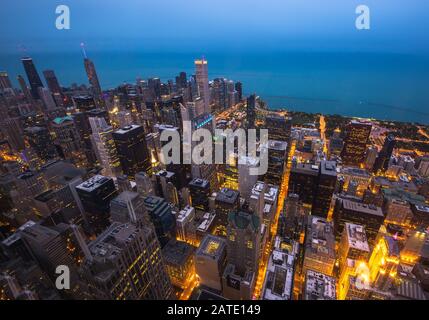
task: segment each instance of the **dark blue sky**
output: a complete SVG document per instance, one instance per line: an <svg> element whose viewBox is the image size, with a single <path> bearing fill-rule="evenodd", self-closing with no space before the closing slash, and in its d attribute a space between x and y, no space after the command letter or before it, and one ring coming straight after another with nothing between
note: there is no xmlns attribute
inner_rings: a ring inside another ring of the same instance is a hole
<svg viewBox="0 0 429 320"><path fill-rule="evenodd" d="M85 41L92 50L120 49L124 50L141 49L149 51L177 51L244 50L256 51L277 50L336 50L398 52L429 54L428 32L429 28L429 1L423 0L220 0L17 0L1 0L0 21L0 50L4 52L17 52L20 46L25 46L29 52L75 50L80 41ZM360 4L367 4L371 10L371 31L358 31L355 27L355 7ZM71 30L60 31L55 28L55 7L61 4L69 5L71 12Z"/></svg>

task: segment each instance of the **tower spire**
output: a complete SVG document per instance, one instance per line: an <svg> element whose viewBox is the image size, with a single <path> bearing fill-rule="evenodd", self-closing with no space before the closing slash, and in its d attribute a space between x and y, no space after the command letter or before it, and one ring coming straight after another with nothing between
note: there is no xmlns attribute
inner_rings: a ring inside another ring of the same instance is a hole
<svg viewBox="0 0 429 320"><path fill-rule="evenodd" d="M81 42L80 46L81 46L82 53L84 58L87 59L87 55L86 53L85 46L84 42Z"/></svg>

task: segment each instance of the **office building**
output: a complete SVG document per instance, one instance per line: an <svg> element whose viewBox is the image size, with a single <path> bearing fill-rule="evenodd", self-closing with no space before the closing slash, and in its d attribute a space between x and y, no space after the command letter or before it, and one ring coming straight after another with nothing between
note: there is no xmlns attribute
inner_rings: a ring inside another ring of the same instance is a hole
<svg viewBox="0 0 429 320"><path fill-rule="evenodd" d="M21 59L25 71L30 85L32 97L34 99L38 99L40 98L39 93L39 88L43 86L42 82L35 66L31 57L25 57Z"/></svg>
<svg viewBox="0 0 429 320"><path fill-rule="evenodd" d="M192 206L197 210L205 212L209 211L210 184L207 180L197 178L192 180L189 184L190 196L191 196Z"/></svg>
<svg viewBox="0 0 429 320"><path fill-rule="evenodd" d="M150 157L146 143L145 134L142 126L138 125L130 125L113 132L112 136L115 142L118 155L124 174L129 176L133 176L140 171L151 172L151 166Z"/></svg>
<svg viewBox="0 0 429 320"><path fill-rule="evenodd" d="M211 112L210 103L210 94L208 76L208 68L207 59L206 61L203 57L201 60L195 60L196 78L196 80L198 88L198 92L199 96L203 99L204 103L204 110L207 114Z"/></svg>
<svg viewBox="0 0 429 320"><path fill-rule="evenodd" d="M195 210L192 206L185 206L178 214L176 218L176 236L178 240L184 241L190 243L196 243Z"/></svg>
<svg viewBox="0 0 429 320"><path fill-rule="evenodd" d="M257 272L259 260L261 254L260 249L261 235L260 230L261 226L261 222L258 216L242 211L236 211L234 212L230 212L228 216L227 235L227 255L228 263L233 264L237 272L243 275L248 271L252 271Z"/></svg>
<svg viewBox="0 0 429 320"><path fill-rule="evenodd" d="M343 233L344 227L346 222L357 224L365 227L368 242L371 248L372 248L380 228L384 221L384 215L381 208L370 204L369 205L346 199L337 198L333 214L333 218L335 226L335 235L338 241Z"/></svg>
<svg viewBox="0 0 429 320"><path fill-rule="evenodd" d="M194 280L195 274L195 247L185 242L172 239L165 246L162 250L162 254L168 275L169 275L172 285L177 287L181 289L185 289L190 282Z"/></svg>
<svg viewBox="0 0 429 320"><path fill-rule="evenodd" d="M162 248L164 247L169 240L175 238L176 228L175 222L175 218L170 206L163 198L153 196L149 196L144 199L144 205L155 228L155 231Z"/></svg>
<svg viewBox="0 0 429 320"><path fill-rule="evenodd" d="M268 140L268 169L264 177L264 182L275 185L281 185L286 167L287 161L287 151L288 145L286 142L278 140Z"/></svg>
<svg viewBox="0 0 429 320"><path fill-rule="evenodd" d="M103 173L107 176L112 177L120 175L122 172L121 164L113 137L113 128L107 124L105 119L101 117L89 117L89 121L92 131L91 139L96 156L98 161L100 165L103 169Z"/></svg>
<svg viewBox="0 0 429 320"><path fill-rule="evenodd" d="M251 194L251 190L258 180L259 176L251 172L256 171L259 166L259 159L254 157L247 156L243 156L238 159L238 180L239 190L241 197L245 199L249 199Z"/></svg>
<svg viewBox="0 0 429 320"><path fill-rule="evenodd" d="M256 281L256 275L255 271L250 270L246 270L243 272L238 270L234 264L228 263L223 274L222 279L222 296L227 299L234 300L251 300Z"/></svg>
<svg viewBox="0 0 429 320"><path fill-rule="evenodd" d="M228 222L228 216L230 212L237 211L239 210L240 202L240 194L238 191L226 188L222 188L219 192L216 193L215 201L216 219L216 226L218 235L226 236L226 230Z"/></svg>
<svg viewBox="0 0 429 320"><path fill-rule="evenodd" d="M29 127L24 130L25 138L31 148L33 148L36 153L41 160L46 161L53 159L57 156L56 150L52 142L53 142L50 134L46 127Z"/></svg>
<svg viewBox="0 0 429 320"><path fill-rule="evenodd" d="M143 299L156 300L170 299L172 292L172 287L167 273L159 244L152 226L147 221L139 226L132 223L123 224L116 222L96 238L89 246L90 255L84 260L81 270L82 275L87 282L89 293L92 299L105 300L139 300Z"/></svg>
<svg viewBox="0 0 429 320"><path fill-rule="evenodd" d="M290 144L291 131L292 127L292 118L281 115L275 114L271 114L266 117L265 122L265 128L269 130L269 139L279 141L286 142L286 146Z"/></svg>
<svg viewBox="0 0 429 320"><path fill-rule="evenodd" d="M388 135L385 139L383 146L381 150L378 155L373 168L374 172L382 171L385 172L388 168L390 159L392 155L395 144L396 143L395 138L393 135Z"/></svg>
<svg viewBox="0 0 429 320"><path fill-rule="evenodd" d="M117 191L114 182L112 178L97 175L76 186L76 190L85 211L85 221L88 226L90 231L96 234L102 233L110 224L109 218L110 216L110 204L112 199L116 197Z"/></svg>
<svg viewBox="0 0 429 320"><path fill-rule="evenodd" d="M338 255L339 265L340 269L340 273L346 268L347 260L350 259L360 261L367 261L369 257L370 253L370 248L366 238L365 228L363 226L351 223L346 223L344 227L343 233L339 244Z"/></svg>
<svg viewBox="0 0 429 320"><path fill-rule="evenodd" d="M333 224L325 219L315 216L309 216L307 222L307 227L304 245L304 259L302 269L302 274L306 274L307 270L312 270L330 276L332 275L335 262L335 240Z"/></svg>
<svg viewBox="0 0 429 320"><path fill-rule="evenodd" d="M226 256L227 252L226 247L226 240L209 234L204 237L195 253L195 263L196 273L198 276L200 284L218 292L222 292L222 278L226 264Z"/></svg>
<svg viewBox="0 0 429 320"><path fill-rule="evenodd" d="M344 141L344 145L341 154L341 158L344 164L351 165L359 166L363 163L365 159L365 155L367 148L372 127L372 124L357 121L353 121L347 126L346 133L346 137Z"/></svg>
<svg viewBox="0 0 429 320"><path fill-rule="evenodd" d="M247 98L247 129L255 129L256 113L256 96L254 93Z"/></svg>

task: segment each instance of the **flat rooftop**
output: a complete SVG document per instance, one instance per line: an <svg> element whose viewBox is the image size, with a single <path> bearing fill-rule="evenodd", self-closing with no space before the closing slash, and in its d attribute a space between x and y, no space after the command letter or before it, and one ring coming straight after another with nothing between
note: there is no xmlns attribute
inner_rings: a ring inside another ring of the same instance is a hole
<svg viewBox="0 0 429 320"><path fill-rule="evenodd" d="M90 192L98 188L107 182L113 179L100 175L95 175L95 176L89 179L77 186L76 185L76 189L79 189L85 191Z"/></svg>
<svg viewBox="0 0 429 320"><path fill-rule="evenodd" d="M191 245L185 242L173 239L166 244L162 250L162 254L166 263L173 265L181 266L185 265L188 260L193 256L195 248Z"/></svg>
<svg viewBox="0 0 429 320"><path fill-rule="evenodd" d="M304 289L305 300L336 300L336 279L334 278L312 270L307 270L306 278L305 283L305 291Z"/></svg>
<svg viewBox="0 0 429 320"><path fill-rule="evenodd" d="M357 202L345 199L342 200L343 206L344 208L348 210L357 212L369 215L379 216L380 217L385 217L381 208L374 205Z"/></svg>
<svg viewBox="0 0 429 320"><path fill-rule="evenodd" d="M370 252L369 246L367 240L366 234L364 226L351 223L345 223L345 229L347 233L348 237L349 247L363 251L368 252Z"/></svg>
<svg viewBox="0 0 429 320"><path fill-rule="evenodd" d="M209 257L213 259L218 259L223 253L226 249L226 241L222 238L216 236L210 235L206 235L206 237L201 241L200 245L196 251L196 256L204 256Z"/></svg>

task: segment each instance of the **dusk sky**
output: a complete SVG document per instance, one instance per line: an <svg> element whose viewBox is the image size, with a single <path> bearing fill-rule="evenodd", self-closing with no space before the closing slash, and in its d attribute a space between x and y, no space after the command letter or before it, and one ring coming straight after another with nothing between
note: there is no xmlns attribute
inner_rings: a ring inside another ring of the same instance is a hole
<svg viewBox="0 0 429 320"><path fill-rule="evenodd" d="M75 48L80 41L86 41L92 50L120 49L125 50L135 49L152 51L163 50L173 51L246 50L256 51L267 50L335 50L401 52L424 54L429 54L429 45L427 34L429 27L429 2L422 0L282 0L218 0L214 1L200 0L44 0L37 1L20 0L2 0L0 15L1 26L0 49L4 52L17 52L22 45L32 52L49 51L65 51ZM358 31L355 27L355 9L360 4L368 5L371 10L371 31ZM61 4L69 5L71 12L71 30L56 30L55 25L55 7Z"/></svg>

